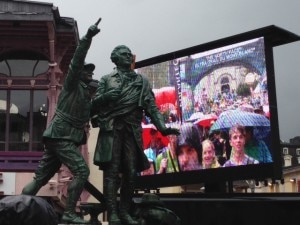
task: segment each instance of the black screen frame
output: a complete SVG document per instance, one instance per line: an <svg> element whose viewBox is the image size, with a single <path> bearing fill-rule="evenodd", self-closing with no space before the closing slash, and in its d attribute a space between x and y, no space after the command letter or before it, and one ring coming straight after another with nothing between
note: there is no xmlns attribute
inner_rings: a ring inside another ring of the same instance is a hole
<svg viewBox="0 0 300 225"><path fill-rule="evenodd" d="M193 171L189 171L178 173L171 173L142 176L138 176L136 182L136 189L156 189L162 187L180 186L183 185L204 183L219 182L250 179L263 180L270 178L275 179L282 179L282 160L279 130L277 103L275 80L275 74L273 56L273 47L289 43L300 40L300 36L274 25L269 26L243 33L196 46L169 53L161 55L137 62L134 64L136 69L190 55L200 52L206 51L241 42L261 37L264 37L266 66L268 85L268 94L271 118L270 116L271 132L271 147L273 150L273 162L256 165L251 165L235 167L230 167L219 169L209 169Z"/></svg>

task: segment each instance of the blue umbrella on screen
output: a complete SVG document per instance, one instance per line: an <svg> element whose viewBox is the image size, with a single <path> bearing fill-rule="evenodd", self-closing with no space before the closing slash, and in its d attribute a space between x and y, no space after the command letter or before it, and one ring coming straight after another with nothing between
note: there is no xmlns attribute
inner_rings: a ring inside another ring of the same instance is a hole
<svg viewBox="0 0 300 225"><path fill-rule="evenodd" d="M235 110L229 110L224 112L220 114L218 118L215 122L211 127L210 129L210 133L211 133L216 130L227 130L231 128L233 126L237 124L244 126L254 127L254 135L258 138L262 138L267 135L270 131L270 123L269 119L265 116L260 114L249 112L244 111L237 109Z"/></svg>

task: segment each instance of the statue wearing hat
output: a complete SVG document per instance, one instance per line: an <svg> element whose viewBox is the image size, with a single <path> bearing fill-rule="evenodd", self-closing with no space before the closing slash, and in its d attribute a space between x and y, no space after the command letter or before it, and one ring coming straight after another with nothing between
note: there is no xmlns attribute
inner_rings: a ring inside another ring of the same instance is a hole
<svg viewBox="0 0 300 225"><path fill-rule="evenodd" d="M96 65L89 63L85 63L85 59L93 37L101 31L98 27L100 19L94 25L90 26L85 36L80 40L69 67L68 73L59 97L55 113L49 126L43 133L43 138L45 149L43 157L35 173L34 179L23 188L22 194L32 195L36 195L40 188L46 184L60 168L63 163L72 172L73 178L68 187L68 196L66 202L66 208L62 218L62 223L83 224L89 223L80 218L75 211L76 204L82 192L84 185L88 178L90 172L88 166L80 152L79 146L86 143L87 139L84 128L89 121L91 104L90 82L93 82L92 75Z"/></svg>

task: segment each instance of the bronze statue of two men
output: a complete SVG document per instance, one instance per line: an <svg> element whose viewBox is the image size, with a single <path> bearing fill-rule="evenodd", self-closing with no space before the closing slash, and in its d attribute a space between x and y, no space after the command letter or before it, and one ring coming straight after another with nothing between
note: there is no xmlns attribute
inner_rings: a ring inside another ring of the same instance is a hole
<svg viewBox="0 0 300 225"><path fill-rule="evenodd" d="M166 127L164 120L155 103L155 98L148 80L130 68L134 58L128 46L121 45L116 47L111 54L111 60L116 66L113 72L101 78L94 97L88 94L88 84L95 68L93 64L85 65L84 61L92 39L100 30L97 26L100 20L96 24L91 26L86 34L80 41L70 65L67 77L62 91L59 98L55 114L50 125L44 132L45 153L37 170L33 181L24 187L22 194L35 195L38 191L58 170L63 163L70 169L74 177L68 188L68 196L66 208L62 218L62 222L77 224L84 224L89 223L76 215L75 210L76 204L89 174L89 169L81 155L78 147L86 142L84 126L92 117L93 126L100 128L94 156L94 164L104 171L104 193L108 214L109 225L138 225L137 221L133 219L129 213L135 186L135 177L137 173L150 167L148 160L143 152L141 123L144 113L150 117L153 123L163 135L178 134L180 130ZM117 208L117 193L120 187L120 197L119 208Z"/></svg>

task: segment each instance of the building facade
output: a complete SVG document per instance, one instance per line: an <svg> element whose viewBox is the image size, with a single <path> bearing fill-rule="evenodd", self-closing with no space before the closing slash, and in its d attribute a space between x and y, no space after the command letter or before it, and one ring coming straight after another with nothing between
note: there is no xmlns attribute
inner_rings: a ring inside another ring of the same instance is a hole
<svg viewBox="0 0 300 225"><path fill-rule="evenodd" d="M53 116L58 98L71 60L79 40L77 23L73 18L61 17L58 8L51 3L42 3L38 2L3 0L0 5L0 109L0 164L1 180L0 187L1 195L19 195L24 185L31 180L38 162L42 155L43 150L42 135ZM62 167L61 169L38 194L52 198L58 207L64 205L68 183L72 176L66 168ZM87 146L83 146L81 150L88 162L88 151ZM84 202L88 197L88 193L84 192L81 197Z"/></svg>

